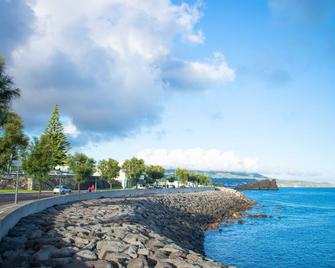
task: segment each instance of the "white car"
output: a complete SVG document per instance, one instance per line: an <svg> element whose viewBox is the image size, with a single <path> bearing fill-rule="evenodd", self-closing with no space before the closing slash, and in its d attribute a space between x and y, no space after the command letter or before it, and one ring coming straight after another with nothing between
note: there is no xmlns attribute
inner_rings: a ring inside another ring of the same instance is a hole
<svg viewBox="0 0 335 268"><path fill-rule="evenodd" d="M71 193L71 189L68 187L64 185L59 185L61 186L57 186L53 189L53 193L55 194L59 193L58 194L60 193L61 194Z"/></svg>

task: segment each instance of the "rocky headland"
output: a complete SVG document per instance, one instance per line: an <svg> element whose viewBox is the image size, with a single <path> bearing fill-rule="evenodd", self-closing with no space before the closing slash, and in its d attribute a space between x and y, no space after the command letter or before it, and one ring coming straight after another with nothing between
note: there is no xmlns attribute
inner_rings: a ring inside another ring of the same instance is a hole
<svg viewBox="0 0 335 268"><path fill-rule="evenodd" d="M278 190L278 188L277 183L275 179L269 180L271 179L267 179L265 180L261 180L254 182L245 184L241 184L236 186L235 189L240 190Z"/></svg>
<svg viewBox="0 0 335 268"><path fill-rule="evenodd" d="M161 195L129 198L109 198L84 201L55 206L43 211L24 218L2 239L0 246L1 260L1 267L93 267L98 268L119 267L139 268L137 267L174 268L201 267L227 267L204 256L203 247L205 229L222 220L238 220L238 211L244 211L254 203L242 194L233 190L225 189L220 191L210 191L194 193Z"/></svg>

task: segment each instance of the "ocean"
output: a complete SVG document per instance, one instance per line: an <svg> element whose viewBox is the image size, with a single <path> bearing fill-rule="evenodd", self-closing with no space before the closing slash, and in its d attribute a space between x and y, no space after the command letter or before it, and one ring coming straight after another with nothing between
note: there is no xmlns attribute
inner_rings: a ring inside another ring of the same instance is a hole
<svg viewBox="0 0 335 268"><path fill-rule="evenodd" d="M205 238L205 253L209 257L225 264L236 265L240 268L247 267L259 268L268 267L282 268L293 267L335 267L335 188L282 188L277 191L244 191L246 195L258 203L248 213L253 214L260 214L265 213L271 215L271 218L245 219L245 224L221 225L220 229L207 231Z"/></svg>

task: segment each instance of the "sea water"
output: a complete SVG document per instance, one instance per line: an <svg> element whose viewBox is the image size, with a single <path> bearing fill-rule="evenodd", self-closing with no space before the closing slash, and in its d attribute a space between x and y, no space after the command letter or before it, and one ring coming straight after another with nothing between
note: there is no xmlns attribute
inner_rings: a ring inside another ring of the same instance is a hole
<svg viewBox="0 0 335 268"><path fill-rule="evenodd" d="M258 203L248 213L253 214L267 214L273 216L269 218L245 219L245 224L221 225L220 229L207 231L205 238L205 253L211 258L226 264L235 265L240 268L247 267L286 267L335 267L335 188L282 188L277 191L244 191L246 195Z"/></svg>

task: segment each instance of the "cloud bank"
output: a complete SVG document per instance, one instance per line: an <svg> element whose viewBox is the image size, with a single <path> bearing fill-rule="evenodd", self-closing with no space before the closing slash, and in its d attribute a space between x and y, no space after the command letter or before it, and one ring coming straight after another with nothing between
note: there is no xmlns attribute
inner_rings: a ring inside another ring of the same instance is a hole
<svg viewBox="0 0 335 268"><path fill-rule="evenodd" d="M146 149L138 152L137 157L144 159L146 163L151 164L161 165L167 168L184 168L194 170L230 171L239 171L254 172L258 170L259 168L258 160L254 158L241 157L232 152L225 152L215 149L189 148L191 149L174 149L170 150L166 149Z"/></svg>
<svg viewBox="0 0 335 268"><path fill-rule="evenodd" d="M203 14L199 4L174 4L166 0L99 0L95 1L87 0L74 1L60 0L46 0L22 1L5 1L7 7L0 10L0 18L6 22L0 25L1 35L0 51L10 55L10 72L15 78L16 83L22 90L22 97L14 106L23 116L27 127L36 128L43 127L54 105L59 104L63 116L71 119L70 131L73 137L101 137L126 136L136 131L141 127L158 123L167 92L172 89L185 90L203 90L234 79L234 73L221 54L216 54L211 60L185 60L174 57L172 47L176 42L183 47L189 44L202 44L205 40L204 33L196 27ZM12 31L4 30L22 12L20 24L31 26L22 28L17 36L25 37L17 40L9 35ZM9 41L15 39L15 45Z"/></svg>

